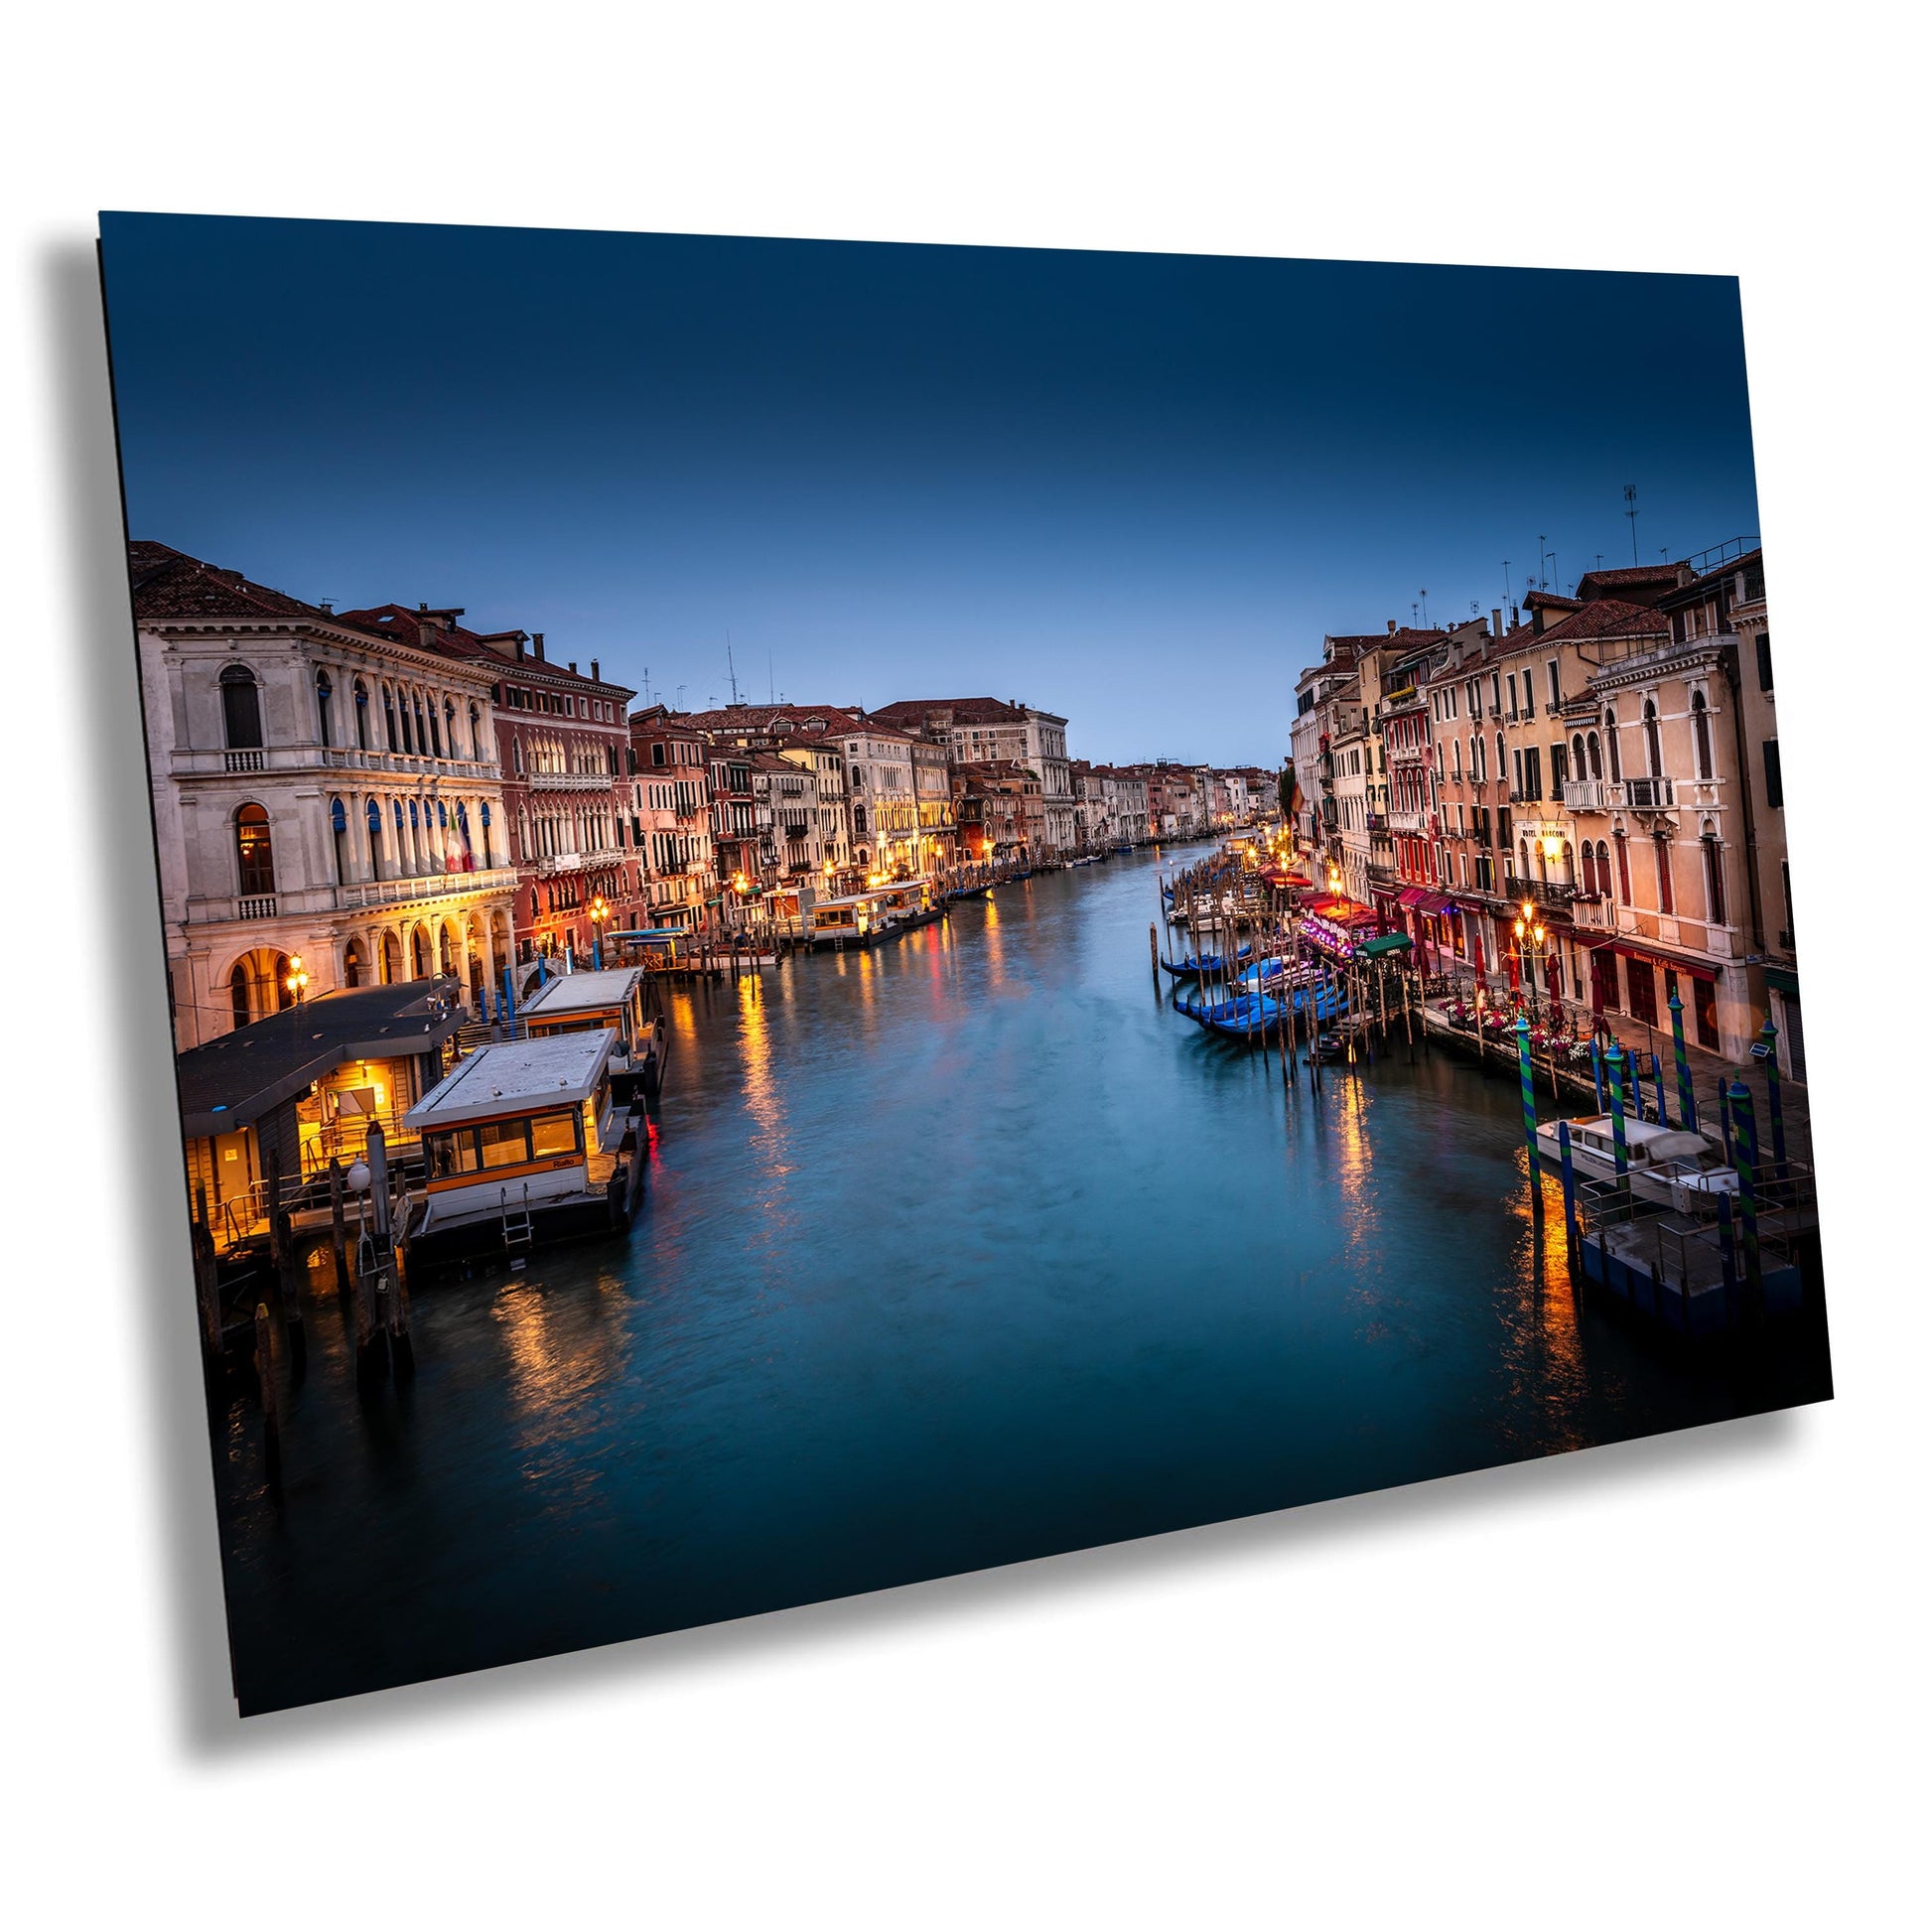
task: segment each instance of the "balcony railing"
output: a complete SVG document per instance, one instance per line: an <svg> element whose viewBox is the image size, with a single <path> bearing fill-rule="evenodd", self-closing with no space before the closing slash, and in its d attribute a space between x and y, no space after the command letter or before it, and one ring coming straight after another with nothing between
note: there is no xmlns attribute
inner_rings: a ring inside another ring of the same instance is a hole
<svg viewBox="0 0 1932 1932"><path fill-rule="evenodd" d="M345 885L335 889L338 904L345 909L364 909L454 896L513 890L518 880L514 866L466 872L453 872Z"/></svg>
<svg viewBox="0 0 1932 1932"><path fill-rule="evenodd" d="M170 760L174 776L234 773L311 771L317 768L492 780L500 780L504 774L494 756L485 759L447 758L341 747L297 745L264 748L177 750Z"/></svg>
<svg viewBox="0 0 1932 1932"><path fill-rule="evenodd" d="M239 897L236 902L235 917L245 921L273 919L276 915L276 897L272 895Z"/></svg>
<svg viewBox="0 0 1932 1932"><path fill-rule="evenodd" d="M1506 880L1507 896L1518 902L1526 897L1538 904L1552 907L1570 905L1581 897L1581 889L1575 885L1542 880L1526 880L1510 874Z"/></svg>
<svg viewBox="0 0 1932 1932"><path fill-rule="evenodd" d="M1668 777L1642 777L1625 780L1623 788L1628 808L1634 810L1667 810L1675 808L1674 781Z"/></svg>

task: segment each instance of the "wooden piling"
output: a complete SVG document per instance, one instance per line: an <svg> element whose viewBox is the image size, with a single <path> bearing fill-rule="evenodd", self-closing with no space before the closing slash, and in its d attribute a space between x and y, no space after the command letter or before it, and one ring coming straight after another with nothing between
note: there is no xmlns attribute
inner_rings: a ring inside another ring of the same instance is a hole
<svg viewBox="0 0 1932 1932"><path fill-rule="evenodd" d="M195 1190L195 1216L191 1231L192 1258L204 1347L210 1362L219 1361L222 1345L222 1329L215 1247L209 1223L206 1183L198 1181Z"/></svg>
<svg viewBox="0 0 1932 1932"><path fill-rule="evenodd" d="M345 1296L351 1291L346 1249L344 1173L339 1158L332 1157L329 1172L332 1242L338 1296Z"/></svg>
<svg viewBox="0 0 1932 1932"><path fill-rule="evenodd" d="M259 1396L264 1422L264 1448L267 1478L271 1494L280 1495L281 1461L279 1395L274 1373L272 1350L272 1329L266 1301L257 1301L254 1314L254 1346Z"/></svg>
<svg viewBox="0 0 1932 1932"><path fill-rule="evenodd" d="M276 1283L279 1311L289 1339L292 1370L299 1371L306 1361L306 1345L299 1264L295 1256L292 1223L282 1199L282 1174L279 1149L270 1146L265 1164L266 1170L271 1260Z"/></svg>

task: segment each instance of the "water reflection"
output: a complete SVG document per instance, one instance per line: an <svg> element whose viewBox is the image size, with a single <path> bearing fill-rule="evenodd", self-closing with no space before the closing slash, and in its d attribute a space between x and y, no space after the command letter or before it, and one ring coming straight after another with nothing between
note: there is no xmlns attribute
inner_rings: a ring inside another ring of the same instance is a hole
<svg viewBox="0 0 1932 1932"><path fill-rule="evenodd" d="M647 1211L630 1239L544 1252L522 1280L496 1271L417 1298L417 1382L359 1401L330 1297L317 1300L308 1380L289 1410L284 1504L265 1499L256 1411L239 1395L222 1414L221 1496L238 1673L251 1706L296 1700L724 1617L1711 1419L1826 1387L1822 1357L1773 1388L1735 1386L1651 1349L1570 1290L1559 1199L1548 1193L1540 1243L1528 1206L1516 1084L1421 1049L1282 1087L1278 1060L1208 1036L1147 998L1151 862L1119 860L973 902L907 939L669 994L670 1081L654 1131Z"/></svg>

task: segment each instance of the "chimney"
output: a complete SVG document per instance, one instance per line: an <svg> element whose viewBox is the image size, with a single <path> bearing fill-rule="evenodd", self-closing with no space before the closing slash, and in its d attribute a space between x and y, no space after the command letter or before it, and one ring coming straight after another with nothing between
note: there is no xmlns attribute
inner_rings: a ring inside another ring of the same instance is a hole
<svg viewBox="0 0 1932 1932"><path fill-rule="evenodd" d="M1396 620L1387 620L1387 632L1392 635L1396 632L1398 627Z"/></svg>
<svg viewBox="0 0 1932 1932"><path fill-rule="evenodd" d="M591 677L594 682L601 682L601 676L600 661L594 657L591 661Z"/></svg>
<svg viewBox="0 0 1932 1932"><path fill-rule="evenodd" d="M516 660L520 662L524 660L526 648L526 639L520 632L514 639L514 652Z"/></svg>
<svg viewBox="0 0 1932 1932"><path fill-rule="evenodd" d="M1492 636L1498 638L1503 634L1502 616L1500 609L1492 609L1490 616L1491 622L1490 624Z"/></svg>
<svg viewBox="0 0 1932 1932"><path fill-rule="evenodd" d="M535 659L539 662L545 661L544 633L535 631L532 635L532 642Z"/></svg>
<svg viewBox="0 0 1932 1932"><path fill-rule="evenodd" d="M577 675L578 666L576 660L569 660L567 667L569 673L573 675Z"/></svg>
<svg viewBox="0 0 1932 1932"><path fill-rule="evenodd" d="M318 606L324 615L333 615L333 599L321 599Z"/></svg>
<svg viewBox="0 0 1932 1932"><path fill-rule="evenodd" d="M1512 604L1510 627L1511 631L1520 626L1521 621L1520 613L1520 606Z"/></svg>

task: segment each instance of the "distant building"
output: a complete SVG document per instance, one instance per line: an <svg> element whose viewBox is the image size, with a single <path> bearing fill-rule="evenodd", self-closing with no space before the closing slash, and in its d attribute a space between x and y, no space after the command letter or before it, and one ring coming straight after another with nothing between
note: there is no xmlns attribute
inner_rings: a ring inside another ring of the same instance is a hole
<svg viewBox="0 0 1932 1932"><path fill-rule="evenodd" d="M718 867L709 766L711 752L705 737L659 703L629 714L627 765L631 815L631 841L642 869L647 909L641 924L707 934L717 925Z"/></svg>
<svg viewBox="0 0 1932 1932"><path fill-rule="evenodd" d="M898 701L869 714L872 719L947 746L956 764L1006 760L1030 766L1039 779L1041 790L1041 857L1075 851L1078 839L1064 717L1020 704L981 697Z"/></svg>

